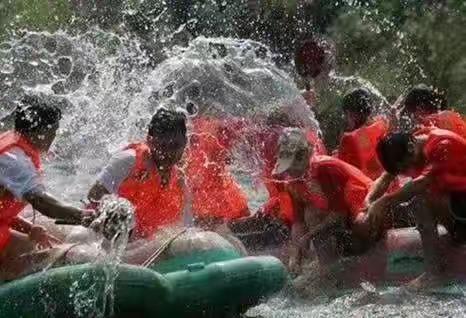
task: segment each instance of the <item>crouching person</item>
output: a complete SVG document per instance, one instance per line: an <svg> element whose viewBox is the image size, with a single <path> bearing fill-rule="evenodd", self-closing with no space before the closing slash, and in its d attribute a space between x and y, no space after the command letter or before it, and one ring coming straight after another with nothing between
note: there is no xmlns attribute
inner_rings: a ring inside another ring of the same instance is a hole
<svg viewBox="0 0 466 318"><path fill-rule="evenodd" d="M415 211L417 227L421 235L426 264L426 272L409 285L416 289L438 283L446 266L440 253L439 236L437 228L438 224L444 225L455 243L465 243L466 236L466 140L450 131L434 128L421 130L415 133L394 133L387 136L379 143L377 151L381 162L387 172L378 188L378 199L374 200L370 206L368 213L369 219L374 227L378 226L390 208L415 197L423 205ZM407 176L414 179L396 192L383 194L383 190L387 189L389 182L399 175Z"/></svg>
<svg viewBox="0 0 466 318"><path fill-rule="evenodd" d="M300 273L303 258L312 244L321 268L324 268L336 261L342 256L358 254L366 251L372 242L371 238L379 238L383 232L383 224L372 232L364 211L365 200L373 181L353 166L333 157L325 156L313 156L313 148L307 141L300 129L285 129L279 140L279 151L275 174L287 181L287 189L292 197L295 210L295 218L292 227L289 267L293 272Z"/></svg>

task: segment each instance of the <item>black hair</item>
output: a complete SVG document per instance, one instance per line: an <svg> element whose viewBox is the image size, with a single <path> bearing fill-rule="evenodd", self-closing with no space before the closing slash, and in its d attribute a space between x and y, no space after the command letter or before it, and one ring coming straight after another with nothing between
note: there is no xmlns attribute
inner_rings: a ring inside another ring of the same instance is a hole
<svg viewBox="0 0 466 318"><path fill-rule="evenodd" d="M420 84L411 88L404 99L404 104L406 111L411 112L416 112L417 110L421 110L426 112L433 113L437 112L437 111L446 109L447 105L447 101L444 93L434 89L424 84Z"/></svg>
<svg viewBox="0 0 466 318"><path fill-rule="evenodd" d="M28 134L45 131L52 129L56 129L57 126L62 117L61 110L57 107L47 103L37 96L25 96L21 101L18 107L15 111L15 118L14 122L16 131L22 134Z"/></svg>
<svg viewBox="0 0 466 318"><path fill-rule="evenodd" d="M314 78L318 76L322 70L322 65L324 65L326 61L326 54L324 44L323 42L317 39L312 38L304 41L301 44L295 51L295 63L296 69L299 75L304 76L310 76Z"/></svg>
<svg viewBox="0 0 466 318"><path fill-rule="evenodd" d="M413 155L413 138L411 134L407 133L399 132L391 133L387 135L378 142L376 151L378 156L379 161L385 170L389 173L393 175L397 175L401 173L401 169L400 164L404 163L409 157Z"/></svg>
<svg viewBox="0 0 466 318"><path fill-rule="evenodd" d="M370 92L367 88L361 87L347 92L343 98L342 105L343 110L348 112L360 114L366 117L370 116L373 110L373 101L372 96Z"/></svg>
<svg viewBox="0 0 466 318"><path fill-rule="evenodd" d="M186 118L185 114L179 111L171 110L161 107L156 111L151 120L149 126L148 131L148 135L152 137L156 137L162 135L171 134L176 132L180 132L185 135L187 130L186 125Z"/></svg>

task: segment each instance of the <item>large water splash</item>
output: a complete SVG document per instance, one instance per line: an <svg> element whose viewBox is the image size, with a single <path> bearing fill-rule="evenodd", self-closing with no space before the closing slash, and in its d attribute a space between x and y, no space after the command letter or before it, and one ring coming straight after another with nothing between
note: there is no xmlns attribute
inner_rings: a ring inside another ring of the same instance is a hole
<svg viewBox="0 0 466 318"><path fill-rule="evenodd" d="M189 102L196 104L202 113L221 116L226 114L245 117L264 116L273 106L289 104L296 110L296 118L308 125L317 125L292 80L287 74L274 65L271 52L263 45L255 41L220 38L199 38L191 41L187 47L166 48L168 58L156 66L151 67L147 57L139 48L139 42L131 38L97 30L92 30L78 36L71 36L64 33L53 34L28 32L22 38L14 38L1 45L0 102L2 114L6 114L13 109L15 101L25 92L41 93L58 103L65 113L58 136L53 146L54 161L47 165L48 179L51 190L75 201L82 198L111 153L130 141L142 138L151 115L160 104L173 103L178 107L184 107Z"/></svg>

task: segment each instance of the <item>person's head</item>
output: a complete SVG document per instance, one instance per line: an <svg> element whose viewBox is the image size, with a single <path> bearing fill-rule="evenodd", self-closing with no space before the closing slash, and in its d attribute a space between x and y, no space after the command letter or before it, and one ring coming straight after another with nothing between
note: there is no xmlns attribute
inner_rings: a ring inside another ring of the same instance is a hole
<svg viewBox="0 0 466 318"><path fill-rule="evenodd" d="M297 127L297 124L292 120L287 112L283 108L279 107L274 107L268 115L266 119L266 124L267 126L284 127Z"/></svg>
<svg viewBox="0 0 466 318"><path fill-rule="evenodd" d="M419 84L410 89L403 100L402 105L402 116L407 116L415 120L420 117L436 113L447 108L447 102L445 96L443 93L424 84Z"/></svg>
<svg viewBox="0 0 466 318"><path fill-rule="evenodd" d="M361 87L362 88L357 88L350 91L343 97L342 108L344 113L346 130L351 131L359 128L365 124L371 115L373 110L373 100L370 92L367 88Z"/></svg>
<svg viewBox="0 0 466 318"><path fill-rule="evenodd" d="M48 151L56 136L56 133L59 127L59 122L62 115L60 109L45 102L40 98L36 96L26 96L21 101L19 106L15 111L14 123L16 132L29 139L29 141L41 151L45 152Z"/></svg>
<svg viewBox="0 0 466 318"><path fill-rule="evenodd" d="M299 75L308 80L316 78L322 74L330 72L333 66L331 62L332 58L332 52L329 43L321 39L313 38L309 38L300 43L295 52L295 59L294 59L297 72Z"/></svg>
<svg viewBox="0 0 466 318"><path fill-rule="evenodd" d="M309 165L309 158L312 156L313 150L312 146L308 142L305 135L301 129L297 128L285 128L278 141L278 149L277 162L274 169L273 174L278 175L288 174L292 177L301 177L307 169Z"/></svg>
<svg viewBox="0 0 466 318"><path fill-rule="evenodd" d="M393 175L398 175L410 169L417 162L419 154L416 147L416 141L411 133L397 132L389 134L379 141L376 151L377 151L378 158L384 170Z"/></svg>
<svg viewBox="0 0 466 318"><path fill-rule="evenodd" d="M186 118L185 114L179 111L171 110L161 107L154 114L150 122L148 130L148 143L151 149L153 157L159 167L170 167L176 164L182 158L187 141L187 137Z"/></svg>

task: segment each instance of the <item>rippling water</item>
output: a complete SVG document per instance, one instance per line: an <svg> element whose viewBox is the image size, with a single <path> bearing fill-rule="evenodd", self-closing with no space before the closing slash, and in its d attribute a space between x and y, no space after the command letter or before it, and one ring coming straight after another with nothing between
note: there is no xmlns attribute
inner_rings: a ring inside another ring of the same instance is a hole
<svg viewBox="0 0 466 318"><path fill-rule="evenodd" d="M302 302L291 302L282 298L274 299L249 311L248 316L253 317L282 318L298 318L331 317L340 318L352 317L356 318L365 317L462 317L466 316L466 310L464 297L430 296L414 296L410 299L392 304L373 304L362 306L357 306L355 304L360 293L356 292L354 294L342 297L320 305L313 305Z"/></svg>

